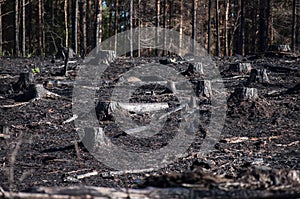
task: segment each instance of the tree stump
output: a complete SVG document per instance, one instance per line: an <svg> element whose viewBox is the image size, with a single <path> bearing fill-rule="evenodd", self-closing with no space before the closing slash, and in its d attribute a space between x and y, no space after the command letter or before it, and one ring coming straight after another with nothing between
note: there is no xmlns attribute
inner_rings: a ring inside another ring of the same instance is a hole
<svg viewBox="0 0 300 199"><path fill-rule="evenodd" d="M56 97L60 97L60 95L56 94L45 89L42 84L30 84L27 89L24 93L15 97L14 100L18 102L27 102L31 100L45 98L52 97L52 98Z"/></svg>
<svg viewBox="0 0 300 199"><path fill-rule="evenodd" d="M272 45L270 48L270 50L278 52L291 52L291 49L289 45Z"/></svg>
<svg viewBox="0 0 300 199"><path fill-rule="evenodd" d="M197 95L198 97L203 96L209 98L213 95L212 94L211 81L207 80L202 80L197 82L197 88L196 86L197 91Z"/></svg>
<svg viewBox="0 0 300 199"><path fill-rule="evenodd" d="M251 69L250 75L248 81L248 85L250 85L252 83L258 83L256 82L263 83L269 83L270 81L268 76L267 73L266 69Z"/></svg>
<svg viewBox="0 0 300 199"><path fill-rule="evenodd" d="M91 57L91 59L87 64L97 65L101 64L105 64L108 65L116 59L116 52L111 50L101 50L94 56L96 57Z"/></svg>
<svg viewBox="0 0 300 199"><path fill-rule="evenodd" d="M204 74L203 70L203 66L202 62L193 62L195 63L190 63L186 72L188 72L192 74L198 73L203 75Z"/></svg>
<svg viewBox="0 0 300 199"><path fill-rule="evenodd" d="M233 94L234 97L236 97L241 100L254 100L258 98L258 90L255 88L242 87L240 88L236 88Z"/></svg>
<svg viewBox="0 0 300 199"><path fill-rule="evenodd" d="M25 90L29 87L29 85L33 83L34 81L34 77L32 73L30 72L26 72L28 73L21 73L17 82L17 83L14 84L13 87L14 92L17 92Z"/></svg>
<svg viewBox="0 0 300 199"><path fill-rule="evenodd" d="M229 69L230 71L244 73L248 73L250 72L252 68L251 63L236 63L234 64L230 64Z"/></svg>

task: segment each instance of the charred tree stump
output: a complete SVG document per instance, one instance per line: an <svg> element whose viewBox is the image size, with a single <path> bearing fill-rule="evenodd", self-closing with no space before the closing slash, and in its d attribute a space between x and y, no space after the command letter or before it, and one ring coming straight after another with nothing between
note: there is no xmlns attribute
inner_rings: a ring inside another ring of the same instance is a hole
<svg viewBox="0 0 300 199"><path fill-rule="evenodd" d="M235 72L245 73L249 73L250 72L252 68L251 63L234 63L236 64L232 64L229 66L229 70Z"/></svg>
<svg viewBox="0 0 300 199"><path fill-rule="evenodd" d="M232 93L233 97L236 97L241 100L254 100L258 98L258 90L255 88L242 87L240 88L236 88L233 94Z"/></svg>
<svg viewBox="0 0 300 199"><path fill-rule="evenodd" d="M186 72L187 73L193 74L198 73L203 75L204 74L203 70L203 66L202 62L196 62L194 63L190 63L188 68Z"/></svg>
<svg viewBox="0 0 300 199"><path fill-rule="evenodd" d="M108 65L116 59L116 52L111 50L101 50L97 52L96 56L89 61L88 64L96 65L100 64L104 64Z"/></svg>
<svg viewBox="0 0 300 199"><path fill-rule="evenodd" d="M211 81L207 80L200 80L202 81L198 81L197 84L197 93L198 97L203 96L209 98L213 95L212 94Z"/></svg>
<svg viewBox="0 0 300 199"><path fill-rule="evenodd" d="M30 84L24 93L15 97L14 100L18 102L27 102L31 100L35 100L43 98L52 97L52 98L56 97L60 97L60 95L56 94L45 89L42 84Z"/></svg>
<svg viewBox="0 0 300 199"><path fill-rule="evenodd" d="M15 92L17 92L25 90L29 87L29 85L33 83L34 81L34 77L32 73L30 72L26 72L28 73L21 73L18 80L13 86L14 93Z"/></svg>
<svg viewBox="0 0 300 199"><path fill-rule="evenodd" d="M250 85L252 83L258 83L256 82L263 83L269 83L270 81L268 76L267 73L266 69L251 69L250 76L248 80L248 85Z"/></svg>

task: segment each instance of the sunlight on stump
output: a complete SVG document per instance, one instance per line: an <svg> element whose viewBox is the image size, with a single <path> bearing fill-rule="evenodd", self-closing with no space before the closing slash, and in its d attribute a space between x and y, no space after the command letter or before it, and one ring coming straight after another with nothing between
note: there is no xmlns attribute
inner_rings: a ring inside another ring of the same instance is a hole
<svg viewBox="0 0 300 199"><path fill-rule="evenodd" d="M199 97L202 96L209 98L212 97L212 93L211 82L210 80L200 80L202 81L198 81L197 84L197 94Z"/></svg>
<svg viewBox="0 0 300 199"><path fill-rule="evenodd" d="M246 100L248 99L250 100L254 100L258 98L258 90L255 88L241 87L243 88L236 88L233 94L235 96L242 100Z"/></svg>
<svg viewBox="0 0 300 199"><path fill-rule="evenodd" d="M250 72L252 68L251 63L234 63L236 64L230 64L229 69L229 70L233 72L248 73Z"/></svg>

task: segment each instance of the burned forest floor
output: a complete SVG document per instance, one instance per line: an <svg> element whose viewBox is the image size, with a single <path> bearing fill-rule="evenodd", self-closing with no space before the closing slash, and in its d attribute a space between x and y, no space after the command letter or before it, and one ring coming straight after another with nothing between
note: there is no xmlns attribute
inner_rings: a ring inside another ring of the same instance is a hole
<svg viewBox="0 0 300 199"><path fill-rule="evenodd" d="M63 61L37 58L24 59L18 58L0 58L0 197L8 197L7 193L22 193L33 194L29 196L15 195L20 198L29 198L35 194L41 194L83 197L92 196L102 198L116 198L113 192L119 192L132 198L300 198L300 99L300 56L296 54L289 54L281 56L274 54L255 55L243 57L239 56L222 58L213 58L220 72L219 82L223 82L226 99L226 116L221 135L211 151L201 157L197 155L203 141L209 132L210 108L210 95L216 95L213 86L207 95L204 83L204 92L198 92L198 88L194 83L202 78L196 71L188 71L189 64L178 61L168 61L164 64L176 70L192 83L197 94L197 101L204 124L196 130L196 137L184 156L176 159L164 168L123 174L114 170L95 158L82 143L75 126L72 105L73 83L84 60L74 60L69 63L68 77L63 76ZM120 130L114 122L114 118L106 110L96 110L100 125L109 139L120 147L141 153L150 149L154 150L167 145L173 137L178 124L180 110L169 115L164 128L152 138L136 139ZM103 82L94 96L100 101L109 101L116 83L123 74L137 66L149 63L159 63L161 58L149 57L145 58L117 58L103 74ZM174 108L178 102L175 94L164 86L154 85L142 86L134 91L130 99L134 103L168 103L170 109ZM34 84L41 85L50 92L57 94L34 99L22 99L28 88L15 88L21 73L34 72ZM142 124L149 123L152 114L140 114L128 112L124 115ZM250 74L249 67L258 71L265 71L268 76L268 82L257 79L249 83ZM239 88L255 88L257 92L255 97L247 95L248 91L238 93ZM250 63L246 70L238 63ZM140 79L132 77L131 81L141 81Z"/></svg>

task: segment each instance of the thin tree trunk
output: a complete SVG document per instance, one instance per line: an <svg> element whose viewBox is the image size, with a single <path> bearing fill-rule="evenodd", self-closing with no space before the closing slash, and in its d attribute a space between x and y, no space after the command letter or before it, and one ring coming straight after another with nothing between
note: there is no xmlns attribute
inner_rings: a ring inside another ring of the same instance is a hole
<svg viewBox="0 0 300 199"><path fill-rule="evenodd" d="M139 27L138 32L138 57L142 56L141 55L141 48L140 50L141 46L141 33L140 29L141 27L141 23L140 18L137 18L138 22L138 29ZM141 12L140 11L140 6L141 0L139 0L138 3L138 15L139 17Z"/></svg>
<svg viewBox="0 0 300 199"><path fill-rule="evenodd" d="M117 52L118 38L118 19L119 15L118 17L119 13L118 11L119 7L119 3L118 0L115 0L115 34L114 38L115 36L114 48L115 52Z"/></svg>
<svg viewBox="0 0 300 199"><path fill-rule="evenodd" d="M92 23L93 19L91 14L93 10L92 9L92 2L91 0L87 0L86 17L86 30L87 36L86 34L87 49L91 48L89 47L91 46L96 47L97 43L97 13L94 15L96 15L96 19L94 27L94 31L92 31L92 27L93 27L91 23ZM98 9L98 0L95 0L95 5L97 11ZM94 42L93 40L92 42L93 34L95 39Z"/></svg>
<svg viewBox="0 0 300 199"><path fill-rule="evenodd" d="M0 2L0 53L3 54L3 47L1 46L3 46L2 31L2 3L4 2Z"/></svg>
<svg viewBox="0 0 300 199"><path fill-rule="evenodd" d="M15 32L14 47L14 56L18 57L19 55L19 4L18 0L15 0L15 25L14 23L15 28Z"/></svg>
<svg viewBox="0 0 300 199"><path fill-rule="evenodd" d="M225 9L224 26L224 56L227 56L228 54L228 32L227 30L229 22L228 18L229 16L229 0L225 0L225 4L224 5Z"/></svg>
<svg viewBox="0 0 300 199"><path fill-rule="evenodd" d="M260 38L259 43L259 50L262 52L264 52L267 48L268 34L267 36L268 30L268 19L269 17L267 16L268 2L265 0L260 0L260 8L259 25L259 34Z"/></svg>
<svg viewBox="0 0 300 199"><path fill-rule="evenodd" d="M192 52L195 53L196 42L197 38L197 0L193 0L193 12L192 27Z"/></svg>
<svg viewBox="0 0 300 199"><path fill-rule="evenodd" d="M72 30L72 41L73 39L72 45L73 45L72 47L76 55L78 52L78 33L77 35L78 31L78 0L74 0L73 3L73 13Z"/></svg>
<svg viewBox="0 0 300 199"><path fill-rule="evenodd" d="M179 35L179 52L181 56L183 56L182 53L183 53L182 51L183 35L183 0L180 0L180 20Z"/></svg>
<svg viewBox="0 0 300 199"><path fill-rule="evenodd" d="M156 0L156 16L155 27L158 28L160 26L160 0ZM156 40L156 46L157 46L159 45L159 34L158 29L156 31L156 37L155 42ZM160 55L159 54L159 52L158 48L156 47L155 52L156 56Z"/></svg>
<svg viewBox="0 0 300 199"><path fill-rule="evenodd" d="M257 33L257 9L254 9L254 5L255 7L258 3L257 0L255 0L252 5L253 6L252 13L252 22L253 26L252 24L251 38L252 42L251 43L251 50L253 53L256 52L257 47L256 49Z"/></svg>
<svg viewBox="0 0 300 199"><path fill-rule="evenodd" d="M28 7L29 5L28 17L29 21L28 26L28 39L29 53L32 53L33 51L33 47L32 43L33 37L32 31L33 17L33 5L32 0L29 0L29 4Z"/></svg>
<svg viewBox="0 0 300 199"><path fill-rule="evenodd" d="M209 55L210 53L211 37L211 14L212 4L212 0L209 0L208 11L208 38L207 51Z"/></svg>
<svg viewBox="0 0 300 199"><path fill-rule="evenodd" d="M42 45L43 41L42 36L43 32L42 34L42 14L43 16L42 11L42 0L38 0L38 28L37 32L38 46L37 55L42 55L43 51L43 47Z"/></svg>
<svg viewBox="0 0 300 199"><path fill-rule="evenodd" d="M245 9L244 0L241 0L241 10L240 23L239 40L238 48L238 52L240 55L244 55L244 37L245 21Z"/></svg>
<svg viewBox="0 0 300 199"><path fill-rule="evenodd" d="M97 51L98 51L102 41L102 0L98 0L97 5L97 17L96 34L96 47Z"/></svg>
<svg viewBox="0 0 300 199"><path fill-rule="evenodd" d="M65 29L65 47L68 47L69 34L68 33L68 0L65 0L64 3L64 13Z"/></svg>
<svg viewBox="0 0 300 199"><path fill-rule="evenodd" d="M83 58L86 54L86 1L84 0L82 0L80 6L81 7L80 10L80 33L81 33L80 37L81 53L80 53Z"/></svg>
<svg viewBox="0 0 300 199"><path fill-rule="evenodd" d="M25 17L25 0L22 0L22 56L25 57L26 55L26 32L25 25L26 27L25 22L26 24Z"/></svg>
<svg viewBox="0 0 300 199"><path fill-rule="evenodd" d="M51 11L50 10L51 17L50 30L51 34L50 32L52 39L52 41L50 47L50 54L52 54L52 56L57 49L56 48L55 40L53 36L54 30L54 0L51 0L51 9L50 7Z"/></svg>
<svg viewBox="0 0 300 199"><path fill-rule="evenodd" d="M166 30L167 13L166 9L168 8L166 8L167 4L167 0L164 0L163 3L163 30L164 28L163 33L163 56L167 55L166 54L166 41L167 43L166 33L165 28Z"/></svg>
<svg viewBox="0 0 300 199"><path fill-rule="evenodd" d="M220 35L219 20L219 0L216 0L216 6L215 4L216 14L216 35L217 39L216 44L216 56L219 56L220 54Z"/></svg>
<svg viewBox="0 0 300 199"><path fill-rule="evenodd" d="M293 15L292 19L293 17L292 24L292 42L291 47L294 52L296 49L296 38L297 22L296 18L297 16L297 11L296 0L293 0Z"/></svg>
<svg viewBox="0 0 300 199"><path fill-rule="evenodd" d="M133 57L133 0L130 0L130 57Z"/></svg>

